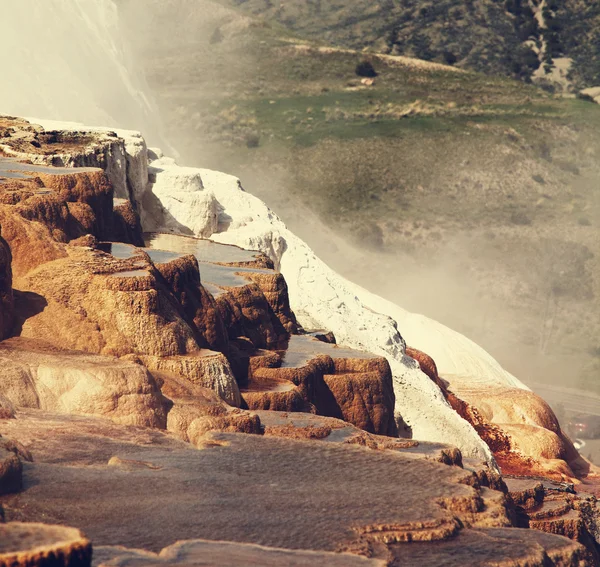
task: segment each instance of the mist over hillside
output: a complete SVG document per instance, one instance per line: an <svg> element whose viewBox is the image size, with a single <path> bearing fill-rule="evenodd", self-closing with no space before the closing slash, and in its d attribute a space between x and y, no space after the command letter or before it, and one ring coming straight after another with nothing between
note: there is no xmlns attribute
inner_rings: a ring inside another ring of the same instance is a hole
<svg viewBox="0 0 600 567"><path fill-rule="evenodd" d="M10 47L3 68L2 84L0 88L0 106L3 113L101 125L142 130L154 144L162 143L160 123L156 108L146 94L147 86L140 71L135 64L119 19L116 5L111 0L60 2L53 2L50 8L40 10L37 0L20 0L16 2L5 2L0 8L5 25L4 38Z"/></svg>
<svg viewBox="0 0 600 567"><path fill-rule="evenodd" d="M488 348L511 371L531 382L549 382L595 388L598 375L600 266L598 262L600 151L600 107L588 102L561 98L514 80L466 72L450 67L322 47L328 36L322 36L317 47L307 44L300 27L291 36L285 28L248 16L249 2L245 14L216 3L185 0L146 3L141 17L136 0L121 3L122 14L137 14L128 22L149 82L155 91L172 140L187 163L227 170L241 177L245 187L262 198L333 267L351 279L405 307L439 319ZM378 74L372 87L364 86L355 72L356 64L369 58ZM318 3L303 3L301 22L309 22ZM354 30L346 21L338 30ZM376 10L369 21L378 23Z"/></svg>

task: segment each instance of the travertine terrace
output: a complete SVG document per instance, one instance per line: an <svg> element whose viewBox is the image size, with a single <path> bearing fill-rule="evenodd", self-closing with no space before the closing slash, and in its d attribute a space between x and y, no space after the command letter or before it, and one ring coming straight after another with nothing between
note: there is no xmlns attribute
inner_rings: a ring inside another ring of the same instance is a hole
<svg viewBox="0 0 600 567"><path fill-rule="evenodd" d="M597 559L593 470L576 452L548 406L473 349L459 376L439 369L429 354L406 346L396 322L366 307L345 282L326 270L262 203L252 201L228 175L181 168L148 148L140 134L89 128L54 128L4 116L0 120L0 339L0 492L6 524L1 524L0 565L90 565L90 539L97 565L232 565L251 561L263 565L528 565L591 565ZM514 478L534 476L575 486L576 493L560 503L518 486ZM332 323L315 328L319 305ZM290 268L290 259L304 257L302 268ZM363 314L348 328L348 316ZM511 473L508 488L500 473ZM72 528L50 527L67 522Z"/></svg>

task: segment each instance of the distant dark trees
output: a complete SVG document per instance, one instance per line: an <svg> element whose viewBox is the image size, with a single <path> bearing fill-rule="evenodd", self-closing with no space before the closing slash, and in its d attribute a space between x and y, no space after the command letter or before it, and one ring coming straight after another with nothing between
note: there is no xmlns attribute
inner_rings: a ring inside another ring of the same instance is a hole
<svg viewBox="0 0 600 567"><path fill-rule="evenodd" d="M376 77L378 74L375 69L372 63L367 60L363 60L357 64L355 71L356 75L361 77L372 78Z"/></svg>

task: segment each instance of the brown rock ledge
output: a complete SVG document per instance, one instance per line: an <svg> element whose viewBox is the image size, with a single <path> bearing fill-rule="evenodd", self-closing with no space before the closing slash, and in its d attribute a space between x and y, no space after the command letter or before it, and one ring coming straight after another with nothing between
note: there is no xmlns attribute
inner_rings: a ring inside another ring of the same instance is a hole
<svg viewBox="0 0 600 567"><path fill-rule="evenodd" d="M91 563L92 551L91 544L79 530L62 526L37 523L27 523L13 522L6 524L0 524L0 567L89 567Z"/></svg>

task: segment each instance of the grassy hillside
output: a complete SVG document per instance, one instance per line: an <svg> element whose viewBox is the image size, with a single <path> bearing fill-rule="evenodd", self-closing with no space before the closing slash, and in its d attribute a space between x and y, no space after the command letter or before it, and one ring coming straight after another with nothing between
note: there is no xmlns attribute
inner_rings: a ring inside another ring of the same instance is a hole
<svg viewBox="0 0 600 567"><path fill-rule="evenodd" d="M600 106L585 101L556 97L525 83L411 59L358 52L314 44L276 24L266 24L220 5L181 0L145 2L145 19L133 9L140 32L138 47L171 137L186 163L230 171L240 176L246 188L264 198L302 236L335 267L353 279L403 305L443 321L483 344L520 376L546 380L590 380L600 345L600 265L597 245L600 221ZM372 86L363 85L355 67L367 59L378 73Z"/></svg>

